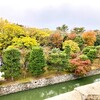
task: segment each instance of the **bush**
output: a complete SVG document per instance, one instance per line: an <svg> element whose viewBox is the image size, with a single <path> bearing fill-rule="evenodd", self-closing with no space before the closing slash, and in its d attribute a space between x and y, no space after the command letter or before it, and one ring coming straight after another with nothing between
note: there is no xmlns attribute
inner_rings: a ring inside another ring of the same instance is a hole
<svg viewBox="0 0 100 100"><path fill-rule="evenodd" d="M2 72L4 72L4 76L6 79L10 79L13 80L18 77L19 77L20 73L20 53L17 49L13 48L11 49L6 49L3 53L3 64L4 64L1 69Z"/></svg>
<svg viewBox="0 0 100 100"><path fill-rule="evenodd" d="M80 59L84 61L89 59L87 55L82 54L82 55L79 56Z"/></svg>
<svg viewBox="0 0 100 100"><path fill-rule="evenodd" d="M70 54L71 50L70 46L66 46L64 52L65 50L66 56L66 58L69 59L70 58Z"/></svg>
<svg viewBox="0 0 100 100"><path fill-rule="evenodd" d="M52 66L52 69L56 70L57 72L64 71L66 70L69 65L68 59L66 57L66 53L62 52L57 53L59 52L51 52L48 57L47 62L49 66Z"/></svg>
<svg viewBox="0 0 100 100"><path fill-rule="evenodd" d="M96 57L97 53L97 50L95 49L90 49L90 50L87 54L88 57L91 61L92 63L93 61Z"/></svg>
<svg viewBox="0 0 100 100"><path fill-rule="evenodd" d="M90 60L83 60L79 58L75 58L75 59L70 60L70 62L73 68L74 66L75 70L74 71L75 75L80 76L85 75L91 68L88 66L92 63L91 62Z"/></svg>
<svg viewBox="0 0 100 100"><path fill-rule="evenodd" d="M96 46L100 45L100 34L97 34L96 36L96 40L94 44Z"/></svg>
<svg viewBox="0 0 100 100"><path fill-rule="evenodd" d="M83 53L87 55L87 54L90 50L91 49L95 49L95 46L89 46L85 47L82 51Z"/></svg>
<svg viewBox="0 0 100 100"><path fill-rule="evenodd" d="M71 53L75 53L80 51L80 48L79 48L77 43L71 40L65 40L67 41L63 42L63 48L64 50L66 46L69 46L71 50Z"/></svg>
<svg viewBox="0 0 100 100"><path fill-rule="evenodd" d="M78 42L78 46L80 47L81 50L83 48L84 42L81 36L77 36L74 40L77 44Z"/></svg>
<svg viewBox="0 0 100 100"><path fill-rule="evenodd" d="M97 50L95 46L89 46L85 48L84 48L82 52L83 52L83 54L87 55L87 56L91 61L92 63L95 58L96 58L97 54Z"/></svg>
<svg viewBox="0 0 100 100"><path fill-rule="evenodd" d="M40 47L33 47L30 53L29 61L29 65L28 67L29 73L30 71L33 76L38 76L45 72L44 68L45 66L45 58L43 53L43 49Z"/></svg>

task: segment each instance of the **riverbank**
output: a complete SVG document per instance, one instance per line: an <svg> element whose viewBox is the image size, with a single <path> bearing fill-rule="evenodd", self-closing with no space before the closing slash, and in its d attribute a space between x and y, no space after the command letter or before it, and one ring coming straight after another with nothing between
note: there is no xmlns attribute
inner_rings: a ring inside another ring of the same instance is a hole
<svg viewBox="0 0 100 100"><path fill-rule="evenodd" d="M9 85L4 86L0 86L0 96L3 95L4 95L17 92L31 89L45 86L49 85L63 82L71 80L74 80L81 77L76 77L72 74L65 74L63 75L58 75L54 77L48 78L44 78L36 80L32 80L28 82L22 83L17 83ZM88 74L84 77L88 76L97 75L95 74L100 74L100 69L95 69L97 70L93 70L87 73Z"/></svg>
<svg viewBox="0 0 100 100"><path fill-rule="evenodd" d="M73 91L58 95L59 96L52 97L44 100L100 100L100 82L95 82L97 83L94 83L82 86L75 88Z"/></svg>

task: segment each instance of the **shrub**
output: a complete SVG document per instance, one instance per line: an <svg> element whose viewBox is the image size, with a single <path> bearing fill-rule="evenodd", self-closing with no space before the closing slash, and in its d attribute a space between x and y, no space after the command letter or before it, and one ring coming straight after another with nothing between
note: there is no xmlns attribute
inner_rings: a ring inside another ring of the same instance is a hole
<svg viewBox="0 0 100 100"><path fill-rule="evenodd" d="M88 58L93 62L93 61L96 57L97 53L97 50L95 49L90 49L90 50L87 54Z"/></svg>
<svg viewBox="0 0 100 100"><path fill-rule="evenodd" d="M90 60L84 60L84 61L79 58L75 58L75 59L70 60L71 66L75 68L74 73L75 71L75 75L80 76L85 75L91 68L88 66L92 63L91 62Z"/></svg>
<svg viewBox="0 0 100 100"><path fill-rule="evenodd" d="M82 54L82 55L79 56L80 59L84 61L89 59L87 55Z"/></svg>
<svg viewBox="0 0 100 100"><path fill-rule="evenodd" d="M69 65L68 59L66 57L66 53L64 52L59 51L61 52L51 52L48 57L47 62L49 66L52 66L52 69L56 70L57 72L64 71L66 70Z"/></svg>
<svg viewBox="0 0 100 100"><path fill-rule="evenodd" d="M97 50L95 46L87 46L89 47L85 47L82 52L83 52L83 54L87 55L87 56L91 61L92 63L95 58L96 58L97 54Z"/></svg>
<svg viewBox="0 0 100 100"><path fill-rule="evenodd" d="M70 58L70 54L71 50L70 46L66 46L64 52L65 50L66 56L66 58L69 59Z"/></svg>
<svg viewBox="0 0 100 100"><path fill-rule="evenodd" d="M78 42L78 46L80 47L81 50L83 48L84 42L81 36L77 36L74 40L77 44Z"/></svg>
<svg viewBox="0 0 100 100"><path fill-rule="evenodd" d="M30 73L34 76L38 76L42 74L43 72L44 74L45 69L44 71L45 63L45 58L43 53L43 49L40 47L33 47L30 53L29 62L29 64L28 69Z"/></svg>
<svg viewBox="0 0 100 100"><path fill-rule="evenodd" d="M3 62L4 66L3 64L1 71L4 72L4 76L6 79L10 79L13 80L18 77L19 77L20 73L20 53L17 49L13 48L12 49L8 49L4 50L3 55Z"/></svg>
<svg viewBox="0 0 100 100"><path fill-rule="evenodd" d="M89 46L85 47L82 51L83 53L87 55L87 54L90 50L91 49L95 49L95 46Z"/></svg>
<svg viewBox="0 0 100 100"><path fill-rule="evenodd" d="M71 40L65 40L67 41L63 42L63 48L64 50L66 46L69 46L71 49L71 53L79 52L80 50L80 48L79 48L77 43Z"/></svg>
<svg viewBox="0 0 100 100"><path fill-rule="evenodd" d="M93 31L87 31L88 32L84 32L82 35L82 37L85 42L88 46L93 46L95 41L96 41L96 33Z"/></svg>
<svg viewBox="0 0 100 100"><path fill-rule="evenodd" d="M96 40L94 44L96 46L100 45L100 34L97 34L96 36Z"/></svg>

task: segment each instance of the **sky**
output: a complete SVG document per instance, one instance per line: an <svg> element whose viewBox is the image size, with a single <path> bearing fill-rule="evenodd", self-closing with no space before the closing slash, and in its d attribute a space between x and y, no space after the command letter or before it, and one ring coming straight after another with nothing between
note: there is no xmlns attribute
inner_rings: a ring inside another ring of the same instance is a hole
<svg viewBox="0 0 100 100"><path fill-rule="evenodd" d="M26 26L42 28L56 29L56 27L60 26L64 24L65 24L70 27L68 28L71 29L75 27L84 27L89 30L94 29L99 29L100 23L100 0L0 0L0 17L6 19L11 22L21 24Z"/></svg>

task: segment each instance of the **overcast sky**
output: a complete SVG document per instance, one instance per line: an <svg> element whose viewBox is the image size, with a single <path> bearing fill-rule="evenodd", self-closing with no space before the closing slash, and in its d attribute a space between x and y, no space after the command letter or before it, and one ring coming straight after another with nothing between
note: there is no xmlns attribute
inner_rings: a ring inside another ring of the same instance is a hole
<svg viewBox="0 0 100 100"><path fill-rule="evenodd" d="M62 26L60 25L65 24L69 26L69 28L78 27L84 27L87 29L99 29L100 25L100 0L0 0L0 17L5 18L3 19L8 19L8 21L25 25L25 26L29 26L41 28L45 28L56 29L57 26Z"/></svg>

